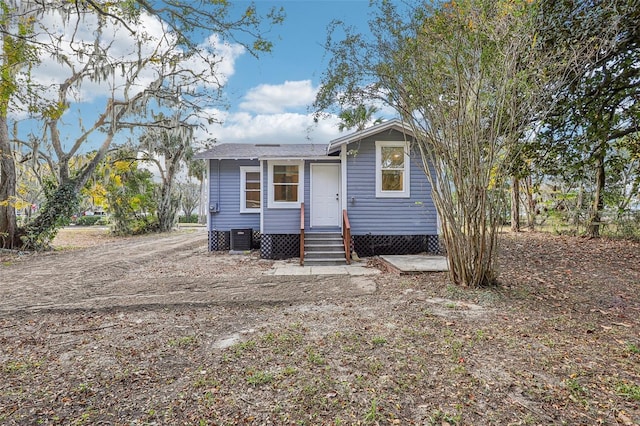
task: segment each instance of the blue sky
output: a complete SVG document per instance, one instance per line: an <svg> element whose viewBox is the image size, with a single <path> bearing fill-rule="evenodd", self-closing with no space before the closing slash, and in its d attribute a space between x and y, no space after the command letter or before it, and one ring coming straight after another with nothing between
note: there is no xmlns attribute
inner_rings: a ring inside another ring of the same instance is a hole
<svg viewBox="0 0 640 426"><path fill-rule="evenodd" d="M328 26L332 20L341 20L364 31L368 30L369 0L254 0L260 12L265 13L273 7L282 7L286 16L284 23L273 28L267 37L275 43L272 52L257 59L237 45L227 45L214 35L204 38L203 43L211 47L222 60L218 70L225 87L224 92L229 109L214 109L210 110L223 124L208 126L207 131L196 134L196 138L203 141L214 137L218 143L326 143L339 135L336 116L315 125L310 108L319 87L320 81L329 59L324 49ZM99 111L103 111L110 93L124 86L124 81L117 75L108 81L96 82L86 81L73 92L70 109L66 112L60 125L64 145L72 144L77 137L80 127L90 125ZM42 17L42 26L62 37L93 41L95 25L90 18L85 20L79 28L70 27L53 11ZM68 68L49 57L44 57L42 63L32 71L32 78L52 90L47 96L55 96L55 88L70 75ZM134 54L130 34L113 27L113 52L123 57ZM142 25L143 32L161 39L162 30L159 22L147 16ZM104 136L98 132L93 135L87 150L94 149L100 144ZM232 6L243 12L251 2L244 0L231 1ZM141 77L140 83L151 80L154 70L147 70ZM30 128L28 119L20 127L22 132ZM127 133L119 136L121 142L128 137ZM154 43L144 47L149 51L153 49ZM200 67L197 62L187 66ZM15 118L25 119L24 115Z"/></svg>
<svg viewBox="0 0 640 426"><path fill-rule="evenodd" d="M298 81L311 80L316 86L327 63L324 47L327 27L332 20L339 19L362 28L367 29L367 15L369 11L369 0L261 0L256 3L260 9L265 10L274 6L278 7L282 6L287 16L285 21L281 26L275 27L270 34L275 44L272 53L263 55L259 60L245 54L238 60L235 73L229 81L229 95L236 100L252 88L262 84L278 85L288 81ZM248 1L235 2L246 7Z"/></svg>
<svg viewBox="0 0 640 426"><path fill-rule="evenodd" d="M322 143L339 136L336 119L324 121L315 126L309 109L319 85L328 60L324 47L329 23L337 18L366 32L369 11L369 0L258 0L256 3L260 10L265 11L274 6L284 8L286 19L282 25L274 28L270 35L275 44L272 52L257 59L246 53L235 59L233 74L229 76L226 88L226 95L231 107L222 126L214 129L214 135L219 142L243 142L302 143L308 142ZM241 7L247 7L249 1L235 2Z"/></svg>

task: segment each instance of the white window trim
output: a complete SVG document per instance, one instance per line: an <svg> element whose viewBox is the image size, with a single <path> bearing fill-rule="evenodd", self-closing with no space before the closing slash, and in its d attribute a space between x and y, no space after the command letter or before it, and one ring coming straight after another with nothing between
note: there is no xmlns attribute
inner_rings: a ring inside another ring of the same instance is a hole
<svg viewBox="0 0 640 426"><path fill-rule="evenodd" d="M240 213L260 213L261 209L259 208L246 208L246 173L260 173L260 166L240 166ZM262 191L262 177L260 174L260 181L261 185L260 194Z"/></svg>
<svg viewBox="0 0 640 426"><path fill-rule="evenodd" d="M410 198L410 167L409 144L404 141L375 141L376 156L376 162L375 166L376 170L376 198ZM382 191L382 180L381 153L382 147L404 147L404 170L403 177L404 187L402 191Z"/></svg>
<svg viewBox="0 0 640 426"><path fill-rule="evenodd" d="M286 161L281 160L277 161L267 161L268 167L268 184L269 204L269 208L280 208L284 209L291 208L300 208L302 201L304 198L304 161ZM288 202L276 201L274 200L273 181L273 168L277 165L290 166L294 165L298 166L299 177L298 188L298 201L294 202Z"/></svg>

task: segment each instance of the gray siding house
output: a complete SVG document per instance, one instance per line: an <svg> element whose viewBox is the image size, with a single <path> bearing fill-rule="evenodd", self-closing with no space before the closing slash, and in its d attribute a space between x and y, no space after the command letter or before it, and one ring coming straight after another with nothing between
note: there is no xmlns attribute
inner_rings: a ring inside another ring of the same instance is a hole
<svg viewBox="0 0 640 426"><path fill-rule="evenodd" d="M342 240L342 261L349 261L352 250L363 256L383 254L403 254L438 251L438 218L431 196L431 187L424 173L421 158L412 148L412 132L398 120L392 120L334 140L326 144L220 144L196 156L208 162L208 224L209 246L210 251L260 248L261 257L271 259L299 257L311 261L314 249L329 253L330 242L323 248L319 237L332 235Z"/></svg>

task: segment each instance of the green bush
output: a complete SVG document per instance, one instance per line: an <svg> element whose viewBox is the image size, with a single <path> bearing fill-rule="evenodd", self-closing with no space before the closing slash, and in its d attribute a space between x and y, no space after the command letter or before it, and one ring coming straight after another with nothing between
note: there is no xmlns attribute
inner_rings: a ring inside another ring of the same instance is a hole
<svg viewBox="0 0 640 426"><path fill-rule="evenodd" d="M158 217L150 216L148 217L136 218L129 221L129 230L128 235L139 235L146 234L159 231L159 224L157 218Z"/></svg>
<svg viewBox="0 0 640 426"><path fill-rule="evenodd" d="M100 219L94 225L105 226L109 225L109 220L108 216L102 215L104 216L100 216Z"/></svg>
<svg viewBox="0 0 640 426"><path fill-rule="evenodd" d="M94 215L90 216L82 216L78 217L76 221L76 225L83 226L89 226L96 225L101 219L105 219L104 216L98 215Z"/></svg>
<svg viewBox="0 0 640 426"><path fill-rule="evenodd" d="M188 216L179 216L178 218L178 222L181 223L198 223L198 220L199 218L197 214L192 214Z"/></svg>

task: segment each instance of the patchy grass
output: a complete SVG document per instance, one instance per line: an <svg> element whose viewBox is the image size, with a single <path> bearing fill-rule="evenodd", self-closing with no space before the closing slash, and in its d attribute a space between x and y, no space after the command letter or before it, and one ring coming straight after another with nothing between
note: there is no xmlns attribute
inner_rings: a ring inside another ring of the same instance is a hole
<svg viewBox="0 0 640 426"><path fill-rule="evenodd" d="M185 337L176 338L172 338L168 340L168 346L173 347L182 347L186 346L197 345L198 344L196 336L183 336Z"/></svg>
<svg viewBox="0 0 640 426"><path fill-rule="evenodd" d="M640 401L640 384L621 383L616 386L616 390L618 393L620 395L631 401Z"/></svg>
<svg viewBox="0 0 640 426"><path fill-rule="evenodd" d="M335 295L284 302L246 303L240 295L236 303L172 305L172 282L168 282L165 302L132 308L17 312L0 316L0 422L4 424L158 424L439 425L640 424L640 352L638 348L640 302L636 296L640 279L640 246L634 243L532 234L502 235L501 285L491 289L466 289L449 285L444 274L401 276L386 273L376 277L377 293L358 297ZM295 285L319 285L316 277L302 278ZM210 276L215 276L217 258L209 255ZM230 336L239 336L231 347L218 345ZM224 258L227 267L242 268L240 261ZM230 285L252 277L237 277Z"/></svg>
<svg viewBox="0 0 640 426"><path fill-rule="evenodd" d="M272 373L265 371L252 371L247 374L246 383L256 386L270 383L274 380L274 376Z"/></svg>

